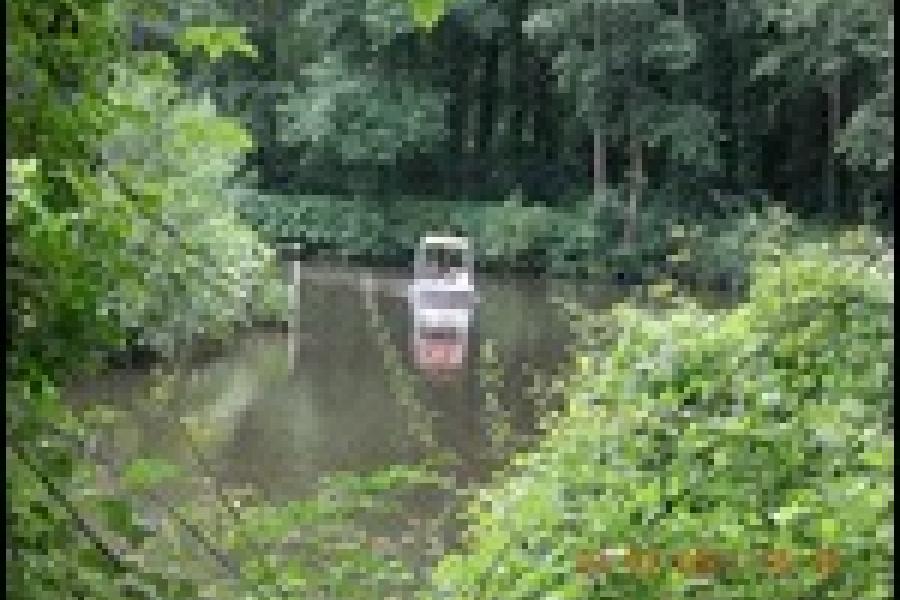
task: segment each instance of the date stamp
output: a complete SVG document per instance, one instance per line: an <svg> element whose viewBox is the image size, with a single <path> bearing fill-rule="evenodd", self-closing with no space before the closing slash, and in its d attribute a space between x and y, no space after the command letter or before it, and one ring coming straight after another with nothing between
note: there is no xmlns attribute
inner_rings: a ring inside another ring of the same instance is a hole
<svg viewBox="0 0 900 600"><path fill-rule="evenodd" d="M812 572L821 577L829 577L840 569L840 555L837 550L829 548L805 550L783 548L766 550L747 554L704 548L689 548L665 551L643 548L629 548L625 547L581 552L576 558L577 571L588 576L615 572L632 574L636 576L651 576L661 574L668 570L674 570L686 576L707 578L726 573L734 569L751 569L758 573L778 577L787 577L799 571Z"/></svg>

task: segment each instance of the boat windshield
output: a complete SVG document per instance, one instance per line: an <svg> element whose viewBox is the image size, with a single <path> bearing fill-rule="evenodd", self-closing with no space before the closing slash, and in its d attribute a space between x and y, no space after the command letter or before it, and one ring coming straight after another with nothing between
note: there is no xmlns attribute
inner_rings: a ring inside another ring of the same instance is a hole
<svg viewBox="0 0 900 600"><path fill-rule="evenodd" d="M442 272L446 272L452 269L459 269L465 267L465 258L463 250L459 248L440 246L426 246L424 254L424 260L425 266L432 269L436 269Z"/></svg>

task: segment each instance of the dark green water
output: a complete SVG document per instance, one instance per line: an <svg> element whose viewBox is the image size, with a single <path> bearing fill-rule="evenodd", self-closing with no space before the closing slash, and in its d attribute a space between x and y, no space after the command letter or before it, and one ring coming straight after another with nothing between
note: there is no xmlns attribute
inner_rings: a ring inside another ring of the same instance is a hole
<svg viewBox="0 0 900 600"><path fill-rule="evenodd" d="M581 284L574 286L526 277L490 277L477 280L480 302L475 306L463 366L438 378L416 366L410 344L410 308L402 294L406 283L399 274L355 270L344 266L294 264L293 324L289 333L259 330L241 338L226 354L199 364L169 366L163 369L123 369L73 385L70 396L76 404L107 404L122 410L125 416L109 451L125 455L164 456L228 487L250 486L272 499L299 497L311 489L320 477L336 471L364 471L417 460L438 448L460 457L464 479L485 477L485 460L498 444L491 425L501 418L520 439L533 432L537 417L560 400L545 391L553 378L563 376L568 365L571 336L562 304L578 300L598 308L620 300L625 292ZM368 275L372 291L367 297L364 282ZM422 441L422 429L427 429L428 443ZM189 443L184 431L195 432Z"/></svg>

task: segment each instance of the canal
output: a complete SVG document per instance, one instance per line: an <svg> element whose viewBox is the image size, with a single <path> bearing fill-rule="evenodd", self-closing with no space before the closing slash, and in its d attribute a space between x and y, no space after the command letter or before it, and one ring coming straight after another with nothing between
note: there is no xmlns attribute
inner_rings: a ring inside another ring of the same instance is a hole
<svg viewBox="0 0 900 600"><path fill-rule="evenodd" d="M118 415L105 426L99 453L107 463L122 464L136 457L160 457L221 490L248 489L272 503L308 497L323 478L338 473L366 473L393 465L414 464L437 455L453 457L455 486L460 490L484 483L513 449L527 447L538 431L539 418L564 403L559 391L570 364L573 339L567 311L575 302L599 311L625 298L627 289L522 276L476 276L477 300L464 340L461 361L439 369L420 363L412 334L413 312L405 296L408 277L403 272L355 268L343 265L296 262L285 265L292 287L290 324L287 331L261 328L244 334L218 356L191 363L123 368L74 382L66 395L76 407L109 406ZM413 496L407 509L411 522L422 523L448 509L449 496ZM191 502L191 487L168 489L165 502ZM402 533L395 525L373 525L386 536ZM453 528L441 538L452 544Z"/></svg>

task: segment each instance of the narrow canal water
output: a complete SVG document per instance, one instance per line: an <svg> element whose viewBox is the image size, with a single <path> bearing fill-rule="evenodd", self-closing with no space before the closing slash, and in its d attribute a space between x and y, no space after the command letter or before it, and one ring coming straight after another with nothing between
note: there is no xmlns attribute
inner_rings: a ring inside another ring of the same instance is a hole
<svg viewBox="0 0 900 600"><path fill-rule="evenodd" d="M456 369L431 370L416 363L411 340L412 313L404 295L406 283L398 273L355 269L346 266L297 264L294 269L293 321L290 333L261 330L246 335L224 355L200 363L166 368L170 401L164 406L147 406L149 392L160 385L153 368L120 369L73 385L69 396L77 405L106 404L133 415L129 445L150 455L197 451L176 441L168 430L187 423L206 432L205 462L226 485L250 484L272 498L295 497L309 491L321 476L336 471L362 471L421 458L422 445L410 432L408 402L398 401L404 382L410 385L419 416L426 415L434 447L453 451L474 470L488 450L492 416L485 396L494 397L493 408L504 411L519 435L532 431L539 412L553 402L539 392L567 368L572 337L563 305L576 300L597 307L620 301L626 292L617 288L561 284L529 276L482 276L476 281L479 297L465 344L463 361ZM367 297L365 280L372 283Z"/></svg>
<svg viewBox="0 0 900 600"><path fill-rule="evenodd" d="M437 453L456 456L459 487L483 482L513 445L527 444L541 414L560 406L563 399L547 391L567 374L573 338L565 307L576 302L601 310L623 299L628 290L522 276L476 276L478 301L473 310L461 362L439 370L420 363L413 339L413 315L404 293L408 282L402 273L356 269L347 266L295 263L286 268L294 282L290 332L257 329L242 337L223 355L197 363L154 368L140 367L121 369L75 383L67 395L76 406L109 405L119 413L104 446L109 458L162 457L225 489L249 489L274 502L307 497L322 477L338 472L363 473L398 464L411 464ZM430 505L410 508L427 516L441 508L423 497ZM172 501L188 500L189 491L173 490Z"/></svg>

